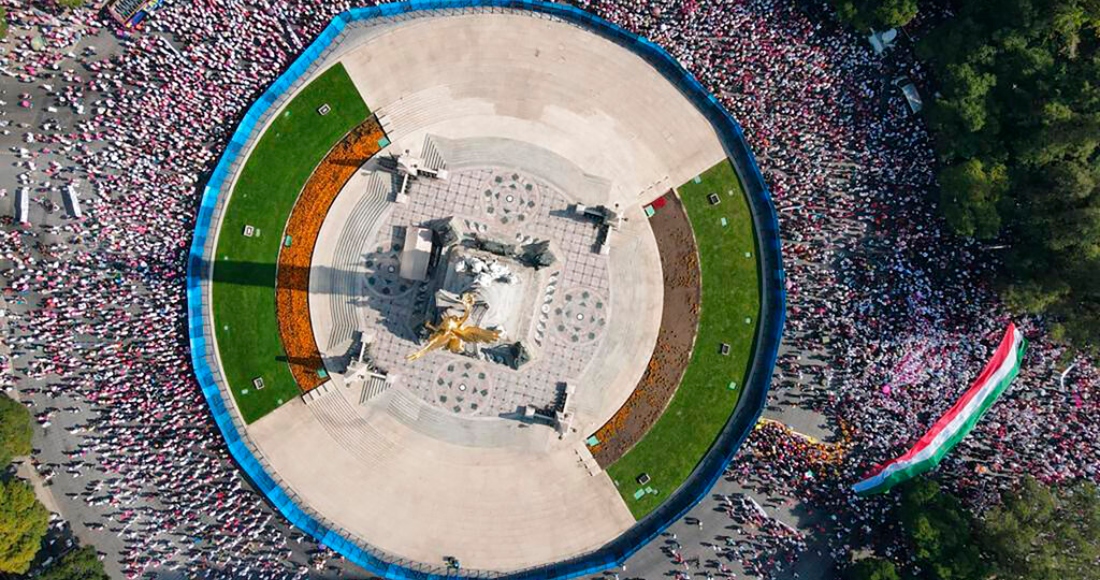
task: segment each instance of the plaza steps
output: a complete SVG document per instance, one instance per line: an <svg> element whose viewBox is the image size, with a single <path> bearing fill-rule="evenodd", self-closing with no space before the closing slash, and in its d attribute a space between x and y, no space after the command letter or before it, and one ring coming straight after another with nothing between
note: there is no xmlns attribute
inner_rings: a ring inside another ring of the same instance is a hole
<svg viewBox="0 0 1100 580"><path fill-rule="evenodd" d="M511 55L480 55L482 60L469 73L470 81L430 87L415 93L405 94L398 100L378 108L381 116L388 117L388 124L383 124L388 134L399 137L423 127L426 123L410 122L408 110L413 108L430 109L437 119L460 115L450 112L474 106L480 114L492 114L493 103L509 102L508 107L516 106L523 107L525 102L515 100L516 84L521 82L524 93L546 95L546 99L553 102L558 94L564 99L576 89L570 86L564 86L553 79L530 75ZM521 116L538 117L538 111L527 111ZM489 98L473 99L467 95L485 95ZM658 104L654 103L654 114L659 114ZM430 81L421 81L426 87ZM510 114L506 109L503 114Z"/></svg>
<svg viewBox="0 0 1100 580"><path fill-rule="evenodd" d="M389 389L390 384L385 377L371 374L364 383L360 395L359 404L362 405L366 404L370 401Z"/></svg>
<svg viewBox="0 0 1100 580"><path fill-rule="evenodd" d="M438 440L461 446L483 448L523 447L535 451L544 451L547 446L549 432L529 432L527 437L517 436L516 425L513 421L501 421L486 417L467 417L454 414L449 411L424 402L414 393L403 388L392 390L387 410L391 416L411 429Z"/></svg>
<svg viewBox="0 0 1100 580"><path fill-rule="evenodd" d="M392 139L393 133L393 125L389 115L379 109L376 113L376 117L385 134Z"/></svg>
<svg viewBox="0 0 1100 580"><path fill-rule="evenodd" d="M388 125L386 134L393 135L403 135L422 127L425 121L430 119L450 116L443 113L448 107L454 107L456 103L450 92L441 87L434 90L420 92L403 97L381 109L379 115L385 118Z"/></svg>
<svg viewBox="0 0 1100 580"><path fill-rule="evenodd" d="M602 470L585 443L582 440L574 449L574 451L578 457L579 462L591 477L603 472Z"/></svg>
<svg viewBox="0 0 1100 580"><path fill-rule="evenodd" d="M462 95L484 94L506 96L514 93L514 79L504 74L494 80L454 84L443 87L436 87L405 96L379 109L378 115L387 134L394 141L423 128L449 120L499 114L491 100L463 98ZM564 91L561 87L541 79L537 82L529 81L529 91L552 94ZM524 102L518 102L517 106L522 107Z"/></svg>
<svg viewBox="0 0 1100 580"><path fill-rule="evenodd" d="M392 193L392 179L389 173L374 171L371 176L371 180L366 189L366 195L388 201Z"/></svg>
<svg viewBox="0 0 1100 580"><path fill-rule="evenodd" d="M399 389L394 391L393 397L389 400L388 410L393 417L408 425L414 425L419 419L421 410L423 406L419 400L415 396L403 389Z"/></svg>
<svg viewBox="0 0 1100 580"><path fill-rule="evenodd" d="M434 169L447 169L447 164L436 143L431 135L426 135L424 141L421 153L421 158L427 168Z"/></svg>
<svg viewBox="0 0 1100 580"><path fill-rule="evenodd" d="M333 439L346 450L367 464L380 465L396 455L398 451L396 446L358 414L342 393L334 388L313 399L308 406L318 421Z"/></svg>
<svg viewBox="0 0 1100 580"><path fill-rule="evenodd" d="M449 167L460 169L468 167L484 167L486 159L491 159L505 166L524 167L526 172L577 198L602 199L610 194L611 182L605 178L585 173L574 163L546 149L509 139L493 137L469 138L455 141L433 136L433 145L447 161Z"/></svg>
<svg viewBox="0 0 1100 580"><path fill-rule="evenodd" d="M498 159L493 156L500 147L496 145L495 139L478 138L463 140L459 143L453 142L437 142L436 147L442 150L453 167L459 168L464 167L475 167L484 164L486 159Z"/></svg>
<svg viewBox="0 0 1100 580"><path fill-rule="evenodd" d="M454 99L449 91L441 90L430 91L426 91L405 97L380 109L378 115L384 129L391 140L401 145L400 139L422 128L451 119L487 114L485 103L467 99Z"/></svg>
<svg viewBox="0 0 1100 580"><path fill-rule="evenodd" d="M334 387L332 381L327 381L327 382L319 386L304 393L302 396L303 401L308 405L312 404L312 403L323 395L329 392Z"/></svg>
<svg viewBox="0 0 1100 580"><path fill-rule="evenodd" d="M352 339L354 332L359 326L353 299L362 295L363 257L365 244L374 237L390 204L388 200L390 187L388 174L374 171L371 175L366 192L356 204L342 230L339 237L330 275L330 309L332 325L328 339L328 350Z"/></svg>
<svg viewBox="0 0 1100 580"><path fill-rule="evenodd" d="M462 439L456 440L456 436L462 429L455 423L462 420L451 416L448 412L423 402L414 394L404 390L399 396L395 396L391 401L391 414L396 418L415 430L442 440L458 443ZM415 405L418 409L413 413L405 412L405 409L411 409Z"/></svg>

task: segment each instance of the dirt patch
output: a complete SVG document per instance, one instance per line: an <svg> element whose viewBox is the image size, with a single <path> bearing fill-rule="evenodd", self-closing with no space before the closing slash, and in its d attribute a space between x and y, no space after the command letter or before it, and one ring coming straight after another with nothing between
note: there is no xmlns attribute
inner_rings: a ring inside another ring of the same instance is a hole
<svg viewBox="0 0 1100 580"><path fill-rule="evenodd" d="M375 116L371 116L342 139L318 165L303 188L287 222L285 234L290 240L289 246L284 242L279 255L276 283L276 310L280 335L292 375L302 392L307 392L327 382L328 378L317 375L324 365L313 332L308 301L309 277L313 251L323 222L333 202L346 183L364 163L382 149L379 144L385 135Z"/></svg>
<svg viewBox="0 0 1100 580"><path fill-rule="evenodd" d="M690 361L699 321L701 289L701 276L697 249L690 222L679 198L670 192L653 203L656 212L649 220L656 239L662 269L664 293L661 323L653 353L643 376L625 403L594 435L600 442L590 449L598 463L603 469L617 461L642 439L668 406Z"/></svg>

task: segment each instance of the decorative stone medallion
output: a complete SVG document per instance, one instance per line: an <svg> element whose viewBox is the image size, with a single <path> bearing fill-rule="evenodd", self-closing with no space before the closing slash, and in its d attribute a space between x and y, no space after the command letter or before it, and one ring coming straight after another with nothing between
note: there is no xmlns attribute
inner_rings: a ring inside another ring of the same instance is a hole
<svg viewBox="0 0 1100 580"><path fill-rule="evenodd" d="M484 365L472 360L454 360L447 363L436 375L433 386L434 402L439 406L456 414L473 415L485 410L492 395L492 378Z"/></svg>
<svg viewBox="0 0 1100 580"><path fill-rule="evenodd" d="M489 178L482 192L482 210L489 216L504 225L520 225L531 220L538 208L540 199L539 187L529 178L516 172L496 171Z"/></svg>
<svg viewBox="0 0 1100 580"><path fill-rule="evenodd" d="M608 321L608 301L602 294L592 289L580 287L574 287L563 293L550 318L550 326L556 339L568 344L589 343L595 341L602 333Z"/></svg>
<svg viewBox="0 0 1100 580"><path fill-rule="evenodd" d="M400 247L395 246L392 250L386 251L381 247L367 255L365 263L366 271L366 286L369 292L380 298L387 299L397 298L406 295L414 289L416 284L400 277L400 264L399 259Z"/></svg>

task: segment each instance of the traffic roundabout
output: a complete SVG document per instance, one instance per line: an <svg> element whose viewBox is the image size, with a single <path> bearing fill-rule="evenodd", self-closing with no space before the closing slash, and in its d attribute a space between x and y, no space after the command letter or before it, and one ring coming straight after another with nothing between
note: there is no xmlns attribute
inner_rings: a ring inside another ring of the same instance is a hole
<svg viewBox="0 0 1100 580"><path fill-rule="evenodd" d="M237 462L252 481L292 522L371 572L393 578L432 575L569 577L618 564L702 498L754 423L763 405L783 323L782 271L774 209L737 124L660 48L572 7L534 2L465 4L432 2L394 4L342 13L246 115L205 191L188 273L193 359L204 394Z"/></svg>

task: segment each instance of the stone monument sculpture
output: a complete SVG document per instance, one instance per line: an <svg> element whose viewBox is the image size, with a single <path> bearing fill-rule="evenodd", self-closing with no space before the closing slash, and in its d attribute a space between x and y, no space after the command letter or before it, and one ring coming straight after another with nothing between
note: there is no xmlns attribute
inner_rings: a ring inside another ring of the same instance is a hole
<svg viewBox="0 0 1100 580"><path fill-rule="evenodd" d="M464 293L460 299L465 311L460 315L444 315L438 325L434 325L429 321L424 324L432 332L427 343L418 351L407 356L407 360L412 361L417 360L427 353L444 347L454 353L461 353L465 343L491 343L497 341L500 336L500 332L496 330L489 330L472 325L464 326L470 317L474 303L474 296L470 293Z"/></svg>

